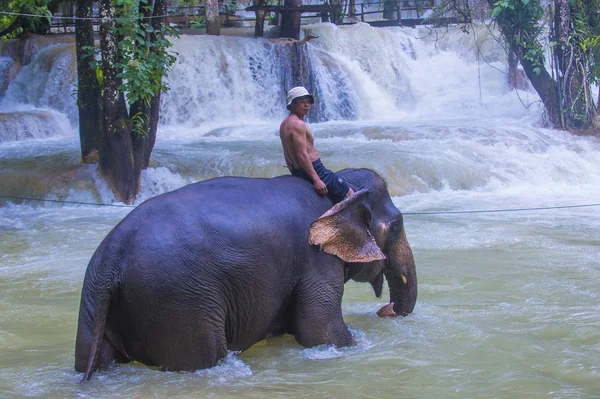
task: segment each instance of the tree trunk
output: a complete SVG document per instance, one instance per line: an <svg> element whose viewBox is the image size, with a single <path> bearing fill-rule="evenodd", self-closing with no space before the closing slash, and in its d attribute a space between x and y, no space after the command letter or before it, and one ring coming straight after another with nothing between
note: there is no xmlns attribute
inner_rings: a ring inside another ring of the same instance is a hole
<svg viewBox="0 0 600 399"><path fill-rule="evenodd" d="M77 100L79 115L79 131L81 146L81 154L83 163L98 163L98 147L102 133L102 107L100 101L100 89L95 69L90 64L94 59L93 50L94 46L93 25L91 20L82 19L92 17L92 10L93 0L78 0L77 6L76 35L77 75L78 80L77 89Z"/></svg>
<svg viewBox="0 0 600 399"><path fill-rule="evenodd" d="M333 9L331 17L331 19L334 24L339 25L343 23L343 17L344 19L343 10L343 5L342 0L330 0L330 3Z"/></svg>
<svg viewBox="0 0 600 399"><path fill-rule="evenodd" d="M100 12L103 19L100 29L100 42L102 53L102 64L104 83L102 90L103 96L103 137L99 160L100 172L106 178L118 200L128 204L132 202L139 191L141 175L137 174L134 169L135 165L131 135L132 127L129 121L124 95L118 89L122 82L121 78L117 77L119 71L116 67L118 60L118 41L116 36L115 11L111 0L100 0Z"/></svg>
<svg viewBox="0 0 600 399"><path fill-rule="evenodd" d="M298 7L298 11L286 11L281 13L282 18L281 23L280 37L286 38L292 38L298 40L300 35L301 17L300 7L302 6L302 0L285 0L284 6Z"/></svg>
<svg viewBox="0 0 600 399"><path fill-rule="evenodd" d="M397 11L397 0L385 0L384 3L383 14L383 18L388 20L392 20L397 19L396 15Z"/></svg>
<svg viewBox="0 0 600 399"><path fill-rule="evenodd" d="M256 10L255 13L255 29L254 36L257 37L263 37L264 35L264 22L266 14L265 10ZM266 5L266 0L259 0L254 2L254 4L258 6L262 6Z"/></svg>
<svg viewBox="0 0 600 399"><path fill-rule="evenodd" d="M600 12L598 12L597 0L582 0L582 2L585 12L586 17L588 18L590 30L596 34L600 34ZM593 122L598 129L600 126L600 91L596 102L595 115ZM595 62L600 62L600 55L596 54Z"/></svg>
<svg viewBox="0 0 600 399"><path fill-rule="evenodd" d="M585 56L577 42L573 42L571 36L575 36L573 30L573 24L571 20L571 13L574 12L578 15L583 16L586 10L572 7L569 0L555 0L555 35L557 43L555 49L558 60L558 65L560 69L559 80L562 107L564 111L564 127L577 130L585 130L590 128L595 124L596 110L593 105L593 100L589 94L590 87L587 76Z"/></svg>
<svg viewBox="0 0 600 399"><path fill-rule="evenodd" d="M160 91L152 100L149 107L145 107L146 122L145 131L147 132L146 136L141 138L134 136L134 158L140 166L139 172L141 175L141 170L146 169L149 165L150 156L155 144L158 123L159 119L160 103ZM160 18L154 17L151 22L153 28L152 41L156 41L158 37L164 35L161 31L162 26L167 22L165 17ZM156 0L153 13L154 16L166 15L168 0Z"/></svg>
<svg viewBox="0 0 600 399"><path fill-rule="evenodd" d="M96 149L100 173L106 179L117 199L125 203L132 203L140 189L142 170L149 166L151 153L155 144L160 104L160 92L145 102L141 99L130 105L128 109L124 94L120 88L123 82L118 75L123 71L118 65L122 61L118 46L121 39L117 32L115 7L112 0L100 0L99 5L102 21L100 27L100 47L102 55L102 87L100 87L95 71L89 65L90 58L88 49L94 46L91 22L83 20L78 20L76 43L78 54L78 104L80 116L80 130L82 153L87 149L91 155ZM153 11L149 11L140 5L140 13L147 18L153 15L152 19L144 19L143 23L150 23L153 28L152 33L146 33L145 42L157 43L163 34L164 17L156 17L167 14L167 0L155 0ZM92 0L78 0L78 16L91 16L91 8ZM165 47L148 45L147 52L163 52ZM92 157L83 157L91 161Z"/></svg>
<svg viewBox="0 0 600 399"><path fill-rule="evenodd" d="M264 35L264 23L266 12L263 10L259 10L255 11L255 27L254 36L257 37L263 37Z"/></svg>
<svg viewBox="0 0 600 399"><path fill-rule="evenodd" d="M220 35L219 9L218 0L206 0L205 8L206 26L206 33L210 35Z"/></svg>
<svg viewBox="0 0 600 399"><path fill-rule="evenodd" d="M558 127L562 126L562 115L559 104L558 87L556 81L553 79L545 68L540 68L540 72L537 76L534 71L535 66L531 61L521 58L520 62L524 70L532 85L540 97L545 107L549 121L555 126Z"/></svg>

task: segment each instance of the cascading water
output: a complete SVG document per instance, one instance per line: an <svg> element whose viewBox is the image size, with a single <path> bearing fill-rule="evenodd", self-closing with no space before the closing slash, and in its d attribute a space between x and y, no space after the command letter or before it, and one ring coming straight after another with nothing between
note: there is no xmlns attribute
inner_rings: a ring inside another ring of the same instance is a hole
<svg viewBox="0 0 600 399"><path fill-rule="evenodd" d="M72 367L78 301L85 266L102 239L131 209L119 205L93 166L80 164L76 103L74 96L75 69L73 40L39 38L4 44L0 63L0 195L70 202L66 203L26 201L0 197L0 388L10 396L89 397L176 396L263 397L267 396L466 398L595 397L600 381L598 334L600 326L600 282L597 207L564 208L518 212L510 210L595 204L600 196L600 142L594 137L580 137L542 127L543 109L534 91L508 89L506 54L486 26L465 34L457 28L437 32L426 28L373 28L365 24L337 27L328 23L304 26L313 39L304 45L245 37L183 35L173 43L178 59L167 81L171 90L162 96L160 125L150 167L143 174L142 191L136 203L193 182L224 175L270 177L287 173L278 136L279 122L286 116L285 93L292 85L305 84L318 100L307 120L325 164L332 169L366 166L383 174L397 207L404 212L408 238L415 254L420 292L414 313L406 319L380 320L373 314L388 298L375 299L368 285L347 283L344 299L344 318L351 325L356 347L302 349L289 337L268 340L241 354L232 354L216 368L189 374L163 373L136 365L120 366L94 376L93 384L79 385ZM95 207L71 202L97 203L117 206ZM461 214L425 214L421 213L466 211ZM505 212L468 213L481 210L501 210Z"/></svg>

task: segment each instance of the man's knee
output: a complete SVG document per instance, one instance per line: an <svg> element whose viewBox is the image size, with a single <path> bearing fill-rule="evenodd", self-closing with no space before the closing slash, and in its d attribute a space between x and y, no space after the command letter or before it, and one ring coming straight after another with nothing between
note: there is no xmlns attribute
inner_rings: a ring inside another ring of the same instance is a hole
<svg viewBox="0 0 600 399"><path fill-rule="evenodd" d="M351 196L355 193L353 189L351 188L353 187L349 187L349 188L345 196L344 195L344 199L345 199Z"/></svg>
<svg viewBox="0 0 600 399"><path fill-rule="evenodd" d="M347 182L346 182L334 173L333 172L331 181L327 185L328 191L328 195L335 203L339 203L353 193L352 189Z"/></svg>

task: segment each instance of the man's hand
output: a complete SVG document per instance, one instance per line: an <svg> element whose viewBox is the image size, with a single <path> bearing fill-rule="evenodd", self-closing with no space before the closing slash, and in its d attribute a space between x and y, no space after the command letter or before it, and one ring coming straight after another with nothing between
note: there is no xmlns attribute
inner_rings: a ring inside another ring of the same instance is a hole
<svg viewBox="0 0 600 399"><path fill-rule="evenodd" d="M321 179L318 179L314 181L314 187L318 194L323 195L327 195L328 192L327 187L323 182Z"/></svg>

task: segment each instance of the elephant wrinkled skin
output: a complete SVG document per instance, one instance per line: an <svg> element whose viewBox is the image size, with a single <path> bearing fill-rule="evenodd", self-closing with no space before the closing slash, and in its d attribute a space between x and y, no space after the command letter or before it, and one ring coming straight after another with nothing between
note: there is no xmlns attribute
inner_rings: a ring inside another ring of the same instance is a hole
<svg viewBox="0 0 600 399"><path fill-rule="evenodd" d="M413 311L417 295L417 277L412 252L406 238L402 215L393 205L383 179L374 172L364 169L348 169L338 173L357 191L355 195L335 205L326 197L318 196L311 184L301 178L286 176L269 179L225 177L192 184L149 200L137 207L110 232L97 249L87 268L82 290L75 353L75 370L85 373L84 379L88 381L93 371L104 369L111 363L136 361L165 370L193 370L211 367L230 350L241 352L264 338L292 333L299 344L308 347L324 344L351 345L351 336L342 317L341 305L344 283L350 279L371 283L377 296L381 295L384 274L389 284L390 298L385 315L406 315Z"/></svg>

